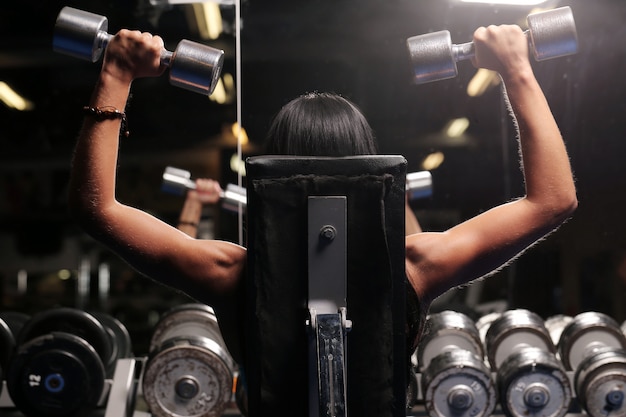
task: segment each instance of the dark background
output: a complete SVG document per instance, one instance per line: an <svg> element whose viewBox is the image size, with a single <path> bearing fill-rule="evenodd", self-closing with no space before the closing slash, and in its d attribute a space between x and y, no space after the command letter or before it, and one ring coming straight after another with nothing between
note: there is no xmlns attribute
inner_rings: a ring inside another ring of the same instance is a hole
<svg viewBox="0 0 626 417"><path fill-rule="evenodd" d="M465 89L475 70L469 62L460 63L458 78L419 86L412 85L405 41L410 36L449 28L454 43L467 42L477 26L504 23L524 24L531 7L463 4L453 0L302 0L278 1L244 0L241 5L241 114L251 145L244 148L244 156L257 152L272 116L287 101L308 91L333 91L358 103L376 132L381 152L405 155L411 171L421 170L422 159L435 150L445 153L445 162L433 172L433 197L411 203L425 230L442 230L495 205L523 194L514 132L497 86L479 97L468 97ZM182 38L205 42L226 51L224 71L234 75L237 67L233 6L221 6L226 31L216 40L204 41L188 22L185 6L155 5L146 0L19 1L0 4L0 78L34 104L33 110L20 112L0 104L0 309L33 313L59 304L109 312L122 319L131 328L140 351L151 324L168 307L188 299L135 274L117 258L81 232L67 213L65 198L72 148L99 66L53 52L51 46L54 22L61 8L66 5L108 16L110 33L126 26L161 34L171 51ZM547 6L572 6L579 36L579 54L533 64L565 138L576 177L580 207L571 220L504 271L483 283L476 302L504 301L506 308L524 307L546 316L591 310L604 312L623 322L626 317L623 301L626 278L624 250L626 170L623 166L626 126L624 69L626 61L626 3L620 0L548 1ZM228 164L237 144L227 129L236 119L236 103L217 104L204 96L169 86L166 77L136 81L127 111L131 137L122 141L119 174L119 199L147 210L169 222L175 221L183 199L160 192L160 175L167 164L190 170L194 177L212 176L224 185L238 180ZM237 216L216 209L205 212L205 235L238 241ZM440 132L448 120L467 116L472 124L462 138L452 141ZM468 303L464 290L442 300L447 305ZM103 295L97 284L106 280L105 264L110 272L110 289ZM69 269L71 278L59 281L58 270Z"/></svg>

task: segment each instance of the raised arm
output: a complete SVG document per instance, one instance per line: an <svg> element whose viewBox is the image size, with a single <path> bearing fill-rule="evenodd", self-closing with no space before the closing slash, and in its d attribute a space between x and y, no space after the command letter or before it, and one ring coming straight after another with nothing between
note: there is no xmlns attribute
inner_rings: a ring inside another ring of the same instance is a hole
<svg viewBox="0 0 626 417"><path fill-rule="evenodd" d="M76 146L72 164L69 197L69 206L75 218L86 231L115 252L141 273L153 279L182 291L202 302L217 306L225 299L221 295L233 293L242 272L245 262L245 250L241 247L227 242L192 239L181 231L140 210L117 201L115 193L118 150L121 122L119 118L101 118L92 113L87 113ZM136 31L121 30L108 44L100 74L88 107L99 109L124 111L133 79L158 76L164 71L159 61L163 43L160 37Z"/></svg>
<svg viewBox="0 0 626 417"><path fill-rule="evenodd" d="M560 132L544 95L534 75L529 61L527 40L518 26L504 25L478 29L474 35L476 54L473 65L498 71L504 83L510 106L518 128L519 144L526 190L526 195L516 200L493 208L442 233L424 233L407 236L407 276L420 299L424 310L437 297L449 289L486 275L497 270L534 243L554 230L572 215L578 204L568 156Z"/></svg>
<svg viewBox="0 0 626 417"><path fill-rule="evenodd" d="M204 206L214 204L218 202L220 198L220 194L222 190L218 182L211 179L200 178L195 181L196 186L196 190L188 190L186 194L184 203L179 216L178 229L182 231L191 237L196 238L197 236L199 222L200 222Z"/></svg>

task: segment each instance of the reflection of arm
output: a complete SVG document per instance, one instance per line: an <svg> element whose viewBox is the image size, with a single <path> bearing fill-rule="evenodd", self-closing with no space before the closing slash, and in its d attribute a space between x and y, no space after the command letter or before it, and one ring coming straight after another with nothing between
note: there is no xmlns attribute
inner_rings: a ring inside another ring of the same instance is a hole
<svg viewBox="0 0 626 417"><path fill-rule="evenodd" d="M405 221L406 235L408 235L422 232L421 227L416 217L414 212L407 201L405 207Z"/></svg>
<svg viewBox="0 0 626 417"><path fill-rule="evenodd" d="M196 189L187 191L186 197L178 221L178 229L182 231L191 237L197 238L198 226L201 219L204 204L214 204L219 201L221 188L217 182L209 179L198 179L196 182Z"/></svg>
<svg viewBox="0 0 626 417"><path fill-rule="evenodd" d="M542 91L533 74L528 57L527 40L518 26L493 26L476 30L474 41L476 49L475 65L499 71L506 87L512 111L517 123L522 167L526 188L526 195L518 200L501 205L462 223L443 233L423 233L407 237L407 275L415 290L426 304L449 289L486 275L501 267L535 242L554 230L570 216L577 206L575 187L567 153L558 128Z"/></svg>
<svg viewBox="0 0 626 417"><path fill-rule="evenodd" d="M98 120L91 116L86 116L75 149L72 165L69 195L69 205L75 218L87 232L110 248L141 273L196 297L201 297L201 301L214 306L225 302L219 294L229 293L236 287L245 262L245 249L231 243L212 240L196 240L145 212L134 208L117 201L115 193L120 120ZM111 106L124 111L132 82L135 78L161 75L163 69L160 64L160 57L163 46L161 38L133 31L123 30L108 43L100 75L88 106L94 107Z"/></svg>

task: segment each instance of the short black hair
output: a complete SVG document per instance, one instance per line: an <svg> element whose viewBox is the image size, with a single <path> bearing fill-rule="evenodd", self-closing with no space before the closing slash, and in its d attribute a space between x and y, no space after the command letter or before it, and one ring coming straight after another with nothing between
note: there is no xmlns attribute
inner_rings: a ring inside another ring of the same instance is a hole
<svg viewBox="0 0 626 417"><path fill-rule="evenodd" d="M278 113L268 131L265 144L265 150L267 154L313 156L329 156L336 157L358 155L370 155L378 153L373 131L362 112L353 102L337 94L314 92L305 94L287 103Z"/></svg>

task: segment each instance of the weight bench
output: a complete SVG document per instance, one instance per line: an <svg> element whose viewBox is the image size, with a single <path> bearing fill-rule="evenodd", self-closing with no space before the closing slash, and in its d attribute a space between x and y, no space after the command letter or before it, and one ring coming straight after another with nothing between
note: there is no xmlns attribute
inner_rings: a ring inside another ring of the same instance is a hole
<svg viewBox="0 0 626 417"><path fill-rule="evenodd" d="M247 184L247 229L248 265L246 289L246 348L244 368L247 385L248 416L252 417L311 416L397 417L406 415L406 402L408 361L405 300L407 288L405 269L405 195L406 161L402 156L362 156L335 158L321 157L261 156L246 160Z"/></svg>

